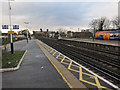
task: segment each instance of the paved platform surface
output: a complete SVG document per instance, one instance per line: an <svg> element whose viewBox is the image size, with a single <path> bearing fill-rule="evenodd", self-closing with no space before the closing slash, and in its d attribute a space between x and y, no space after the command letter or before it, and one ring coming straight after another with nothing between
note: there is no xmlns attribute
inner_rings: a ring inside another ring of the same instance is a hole
<svg viewBox="0 0 120 90"><path fill-rule="evenodd" d="M57 71L54 67L46 57L38 46L34 41L35 40L30 40L28 45L26 42L26 40L21 41L23 42L19 42L15 44L15 50L26 50L28 51L26 55L23 60L23 61L19 70L11 72L4 72L2 75L2 87L5 88L69 88L69 87L66 82L65 82ZM9 50L9 47L8 48Z"/></svg>
<svg viewBox="0 0 120 90"><path fill-rule="evenodd" d="M120 46L120 41L108 40L94 40L93 42L93 39L86 39L74 38L69 39L65 38L62 38L66 40L71 40L83 42L95 43L109 45L116 46Z"/></svg>
<svg viewBox="0 0 120 90"><path fill-rule="evenodd" d="M88 70L84 67L82 65L78 64L72 60L62 54L49 46L44 43L40 41L39 41L42 46L53 56L54 56L54 58L67 68L74 76L88 88L92 90L95 89L95 90L103 88L103 90L105 89L106 90L114 89L115 88L119 88L108 81L97 75L93 73L89 70Z"/></svg>

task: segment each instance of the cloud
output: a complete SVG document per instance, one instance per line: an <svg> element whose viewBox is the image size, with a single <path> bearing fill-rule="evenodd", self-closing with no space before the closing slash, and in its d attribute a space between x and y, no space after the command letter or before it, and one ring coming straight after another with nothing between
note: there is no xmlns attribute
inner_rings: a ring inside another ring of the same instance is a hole
<svg viewBox="0 0 120 90"><path fill-rule="evenodd" d="M89 22L94 18L100 18L101 16L105 16L109 18L111 18L117 16L118 12L117 11L117 3L115 2L100 2L102 3L94 2L64 2L60 3L56 2L53 3L53 2L17 2L13 1L15 2L11 2L11 6L12 8L11 12L12 18L12 23L15 24L19 24L21 28L25 28L25 26L24 22L26 21L30 22L29 27L30 28L34 30L37 29L42 28L46 28L61 27L78 27L85 28L89 26ZM3 20L2 24L8 24L8 3L3 2L5 3L3 3L2 13L3 17L2 22Z"/></svg>

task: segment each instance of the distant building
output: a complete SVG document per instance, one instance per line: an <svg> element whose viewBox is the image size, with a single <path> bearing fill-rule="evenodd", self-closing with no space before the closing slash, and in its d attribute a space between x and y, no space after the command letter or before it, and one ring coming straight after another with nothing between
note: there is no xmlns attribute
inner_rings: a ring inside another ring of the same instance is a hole
<svg viewBox="0 0 120 90"><path fill-rule="evenodd" d="M68 31L67 34L68 37L77 38L90 38L92 35L92 33L87 31L79 32L74 32Z"/></svg>
<svg viewBox="0 0 120 90"><path fill-rule="evenodd" d="M81 30L81 32L89 32L89 29L85 29L87 30Z"/></svg>
<svg viewBox="0 0 120 90"><path fill-rule="evenodd" d="M72 37L73 36L73 32L69 31L67 33L67 37Z"/></svg>

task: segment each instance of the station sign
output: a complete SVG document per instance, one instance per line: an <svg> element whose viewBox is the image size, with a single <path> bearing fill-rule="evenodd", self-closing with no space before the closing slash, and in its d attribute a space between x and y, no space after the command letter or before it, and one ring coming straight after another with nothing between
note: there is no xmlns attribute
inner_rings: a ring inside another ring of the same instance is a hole
<svg viewBox="0 0 120 90"><path fill-rule="evenodd" d="M13 25L13 29L19 29L19 25Z"/></svg>
<svg viewBox="0 0 120 90"><path fill-rule="evenodd" d="M2 29L8 29L8 25L2 25Z"/></svg>
<svg viewBox="0 0 120 90"><path fill-rule="evenodd" d="M14 31L8 31L8 34L14 34Z"/></svg>

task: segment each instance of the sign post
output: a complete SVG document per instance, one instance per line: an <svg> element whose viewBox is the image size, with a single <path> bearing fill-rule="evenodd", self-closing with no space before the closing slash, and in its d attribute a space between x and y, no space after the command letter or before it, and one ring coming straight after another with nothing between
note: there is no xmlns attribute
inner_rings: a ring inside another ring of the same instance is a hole
<svg viewBox="0 0 120 90"><path fill-rule="evenodd" d="M9 10L9 21L10 27L10 31L12 31L11 24L11 11L10 0L8 0ZM14 52L13 41L12 34L10 34L11 46L11 54L15 53Z"/></svg>

